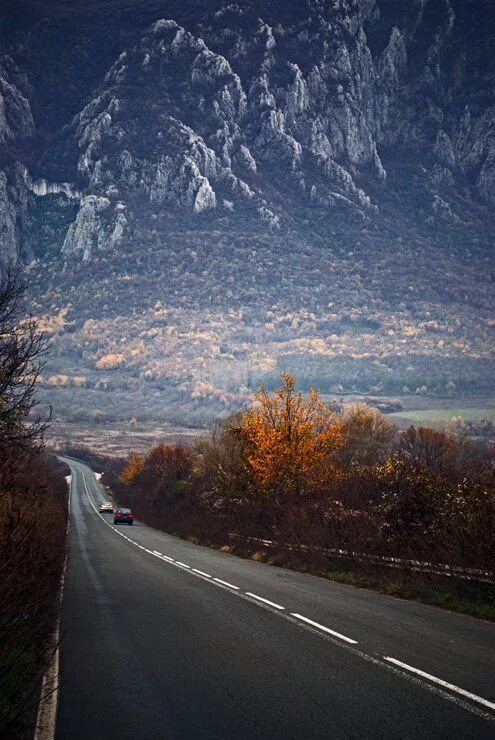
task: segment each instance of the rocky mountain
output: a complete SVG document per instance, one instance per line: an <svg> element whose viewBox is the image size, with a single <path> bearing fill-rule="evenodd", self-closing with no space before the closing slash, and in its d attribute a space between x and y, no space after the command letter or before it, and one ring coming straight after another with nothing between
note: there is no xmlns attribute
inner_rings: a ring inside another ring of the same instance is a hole
<svg viewBox="0 0 495 740"><path fill-rule="evenodd" d="M30 272L32 310L41 316L53 342L53 374L47 378L48 390L64 398L76 393L82 407L108 413L111 400L125 417L139 397L149 413L162 397L170 407L208 407L207 415L243 401L252 384L286 367L326 389L371 392L491 392L495 178L495 10L485 0L316 0L251 2L50 2L41 10L36 2L7 3L0 35L0 229L3 261L22 258Z"/></svg>

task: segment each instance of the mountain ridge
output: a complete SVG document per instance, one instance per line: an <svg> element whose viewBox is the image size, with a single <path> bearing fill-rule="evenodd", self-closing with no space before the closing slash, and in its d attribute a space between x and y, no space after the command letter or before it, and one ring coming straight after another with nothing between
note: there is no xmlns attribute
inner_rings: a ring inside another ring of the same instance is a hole
<svg viewBox="0 0 495 740"><path fill-rule="evenodd" d="M14 42L1 47L11 57L0 95L23 116L0 119L3 189L0 223L9 259L18 254L30 266L32 306L52 335L54 377L84 378L90 392L100 383L128 395L125 415L134 397L163 388L186 405L199 397L216 409L244 402L252 384L283 368L296 370L304 382L364 391L427 388L427 392L444 392L447 386L492 390L485 366L492 358L493 261L495 181L495 110L492 93L495 69L490 52L495 19L487 3L443 0L417 1L402 8L377 0L303 3L171 4L171 17L159 18L160 5L100 4L101 24L93 29L83 21L70 48L64 34L78 16L63 3L52 3L53 14L26 24L20 12L10 21ZM55 80L51 47L60 50L68 100L40 105L42 92ZM180 362L165 340L172 324L181 340ZM88 341L88 321L100 322L101 339ZM158 301L174 320L149 317ZM407 353L419 358L411 372L402 363ZM127 328L112 337L116 316ZM45 70L34 69L36 58L49 62ZM105 367L104 357L117 356L115 367ZM61 387L47 382L48 396ZM21 159L19 142L29 142Z"/></svg>

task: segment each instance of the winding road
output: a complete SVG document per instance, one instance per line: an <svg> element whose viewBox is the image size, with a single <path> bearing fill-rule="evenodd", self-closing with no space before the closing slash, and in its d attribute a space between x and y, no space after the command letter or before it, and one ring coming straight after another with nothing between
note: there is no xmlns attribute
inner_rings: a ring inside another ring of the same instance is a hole
<svg viewBox="0 0 495 740"><path fill-rule="evenodd" d="M96 505L105 498L94 473L84 464L67 459L72 471L69 562L65 582L61 628L60 691L56 730L56 740L150 740L184 738L336 739L343 738L495 738L495 626L489 623L243 559L186 542L136 522L134 527L114 526L112 515L100 515Z"/></svg>

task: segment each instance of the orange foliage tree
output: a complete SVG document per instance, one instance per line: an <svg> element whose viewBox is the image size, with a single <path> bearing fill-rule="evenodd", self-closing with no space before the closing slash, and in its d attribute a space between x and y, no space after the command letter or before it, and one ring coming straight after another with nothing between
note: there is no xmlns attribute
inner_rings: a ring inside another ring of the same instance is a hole
<svg viewBox="0 0 495 740"><path fill-rule="evenodd" d="M247 445L247 469L256 487L264 493L296 495L317 490L328 483L333 473L332 455L342 444L341 424L334 410L320 399L320 394L313 389L307 397L296 391L294 377L285 372L282 376L283 385L271 396L263 386L255 396L257 403L241 415L239 429Z"/></svg>
<svg viewBox="0 0 495 740"><path fill-rule="evenodd" d="M140 500L160 504L166 499L183 493L187 487L192 470L193 459L191 450L180 444L174 445L159 444L154 447L145 455L131 454L120 476L121 481L140 495Z"/></svg>
<svg viewBox="0 0 495 740"><path fill-rule="evenodd" d="M120 476L122 480L125 484L132 485L143 471L145 468L145 460L144 456L136 453L131 453L131 454Z"/></svg>

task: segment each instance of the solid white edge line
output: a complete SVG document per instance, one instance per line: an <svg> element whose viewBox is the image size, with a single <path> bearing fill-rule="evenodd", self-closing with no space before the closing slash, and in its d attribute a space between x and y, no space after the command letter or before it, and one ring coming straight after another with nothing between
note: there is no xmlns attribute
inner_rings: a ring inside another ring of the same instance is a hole
<svg viewBox="0 0 495 740"><path fill-rule="evenodd" d="M213 577L209 574L205 572L195 568L192 568L192 571L207 578L211 578Z"/></svg>
<svg viewBox="0 0 495 740"><path fill-rule="evenodd" d="M216 578L213 578L214 581L230 588L236 590L240 590L239 587L234 585L230 583L215 577Z"/></svg>
<svg viewBox="0 0 495 740"><path fill-rule="evenodd" d="M281 610L285 610L285 607L282 606L262 597L250 592L246 592L246 595L264 603L275 608L276 609Z"/></svg>
<svg viewBox="0 0 495 740"><path fill-rule="evenodd" d="M385 660L406 670L410 671L439 685L474 701L492 710L495 710L495 703L491 702L463 689L414 667L388 656L384 656Z"/></svg>
<svg viewBox="0 0 495 740"><path fill-rule="evenodd" d="M354 640L331 629L297 613L291 613L291 617L292 616L302 621L307 623L316 628L321 630L350 644L358 644L356 640Z"/></svg>

